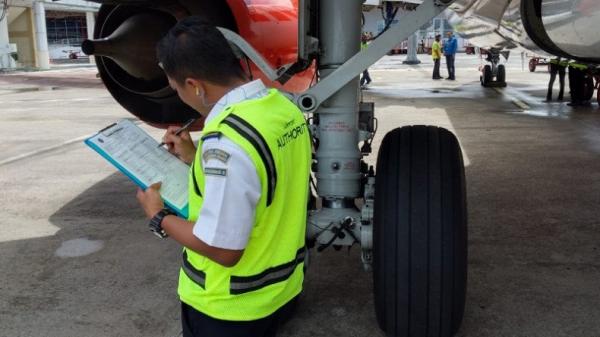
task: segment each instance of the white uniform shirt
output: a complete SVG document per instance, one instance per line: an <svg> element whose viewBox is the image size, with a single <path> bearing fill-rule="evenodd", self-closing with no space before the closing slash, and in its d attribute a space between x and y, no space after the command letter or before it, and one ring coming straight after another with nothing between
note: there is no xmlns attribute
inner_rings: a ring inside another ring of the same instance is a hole
<svg viewBox="0 0 600 337"><path fill-rule="evenodd" d="M192 232L195 236L210 246L233 250L242 250L246 247L255 219L255 210L262 191L260 180L254 164L246 152L240 147L225 136L206 139L203 143L201 151L205 176L205 188L203 192L203 204ZM268 90L260 80L255 80L230 91L218 101L207 116L205 123L216 117L228 106L249 99L255 99L268 95Z"/></svg>

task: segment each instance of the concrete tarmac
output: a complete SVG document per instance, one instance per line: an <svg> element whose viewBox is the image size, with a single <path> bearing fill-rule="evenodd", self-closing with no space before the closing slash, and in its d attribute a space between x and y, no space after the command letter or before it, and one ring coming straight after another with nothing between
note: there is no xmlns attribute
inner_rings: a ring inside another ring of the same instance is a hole
<svg viewBox="0 0 600 337"><path fill-rule="evenodd" d="M422 55L423 64L415 66L400 65L403 56L386 57L370 70L374 81L363 93L365 101L375 101L379 128L375 144L379 143L387 131L403 125L426 124L447 127L459 137L465 157L469 212L469 267L466 312L459 336L587 337L600 336L600 109L595 105L575 109L559 102L543 103L548 75L543 69L533 74L523 70L519 59L508 64L508 89L484 89L478 84L478 57L460 55L457 61L457 81L431 81L432 64ZM0 76L0 217L0 337L26 336L65 337L127 336L170 337L180 336L179 303L176 294L177 273L181 260L180 247L171 240L157 240L147 229L147 222L135 199L135 186L81 142L83 138L118 119L132 117L111 98L91 68L75 68L63 70ZM362 270L359 246L347 250L313 253L297 315L281 330L281 337L356 336L383 336L377 326L373 305L372 276ZM142 126L158 138L163 132ZM377 146L369 161L375 163Z"/></svg>

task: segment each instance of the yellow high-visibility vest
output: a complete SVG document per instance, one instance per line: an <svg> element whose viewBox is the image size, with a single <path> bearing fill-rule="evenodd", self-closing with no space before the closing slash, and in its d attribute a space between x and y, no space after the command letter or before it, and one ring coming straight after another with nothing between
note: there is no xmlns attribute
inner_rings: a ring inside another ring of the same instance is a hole
<svg viewBox="0 0 600 337"><path fill-rule="evenodd" d="M178 293L182 302L211 317L224 320L245 321L260 319L270 315L300 293L304 276L305 238L309 179L312 150L308 127L303 115L297 107L277 90L272 89L267 96L238 103L228 107L205 126L195 159L190 169L189 212L188 221L196 221L203 202L204 178L202 143L206 138L225 136L243 149L253 161L262 186L261 197L257 206L254 225L247 245L239 262L233 267L225 267L189 249L183 249L183 265L180 272Z"/></svg>
<svg viewBox="0 0 600 337"><path fill-rule="evenodd" d="M442 54L441 50L441 46L439 42L438 41L434 41L432 45L432 56L433 60L441 59Z"/></svg>
<svg viewBox="0 0 600 337"><path fill-rule="evenodd" d="M570 64L569 62L569 66L579 70L581 70L583 71L588 69L587 65L575 62L571 62Z"/></svg>

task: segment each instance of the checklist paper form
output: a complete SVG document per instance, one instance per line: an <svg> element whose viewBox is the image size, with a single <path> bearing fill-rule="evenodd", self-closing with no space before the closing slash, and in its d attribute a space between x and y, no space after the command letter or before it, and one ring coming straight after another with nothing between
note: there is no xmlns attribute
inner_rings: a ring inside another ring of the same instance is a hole
<svg viewBox="0 0 600 337"><path fill-rule="evenodd" d="M189 166L170 153L148 134L129 120L122 120L102 130L97 134L87 139L85 143L101 155L138 185L144 189L157 182L162 182L160 193L166 205L182 217L187 218L188 210L188 184Z"/></svg>

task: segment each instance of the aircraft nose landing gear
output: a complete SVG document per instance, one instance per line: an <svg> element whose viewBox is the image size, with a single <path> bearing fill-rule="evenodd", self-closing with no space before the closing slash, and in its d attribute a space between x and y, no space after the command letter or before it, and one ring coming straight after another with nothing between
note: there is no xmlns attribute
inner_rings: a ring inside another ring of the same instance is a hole
<svg viewBox="0 0 600 337"><path fill-rule="evenodd" d="M504 65L500 64L500 51L491 49L487 51L486 61L491 63L491 65L486 65L481 68L482 73L480 77L481 85L485 87L506 87L506 70ZM508 59L508 54L504 54L505 58Z"/></svg>
<svg viewBox="0 0 600 337"><path fill-rule="evenodd" d="M467 218L464 168L460 146L455 136L445 129L429 126L410 126L397 129L386 135L380 149L376 171L361 159L371 152L371 146L377 127L374 105L361 101L358 75L384 55L401 40L410 36L424 24L440 14L453 1L449 0L424 0L402 24L390 28L373 41L367 50L359 50L362 0L328 0L311 6L304 0L299 7L310 9L298 20L307 23L318 19L318 32L304 37L305 42L316 36L319 48L317 67L319 74L319 81L308 90L293 97L299 108L310 115L310 128L315 150L313 170L316 181L315 190L322 203L311 205L307 226L307 246L322 251L329 248L339 249L360 243L362 252L361 260L366 270L373 269L375 306L378 323L388 337L404 336L411 337L431 336L450 337L458 331L464 314L467 267ZM494 77L503 79L503 72L497 66Z"/></svg>

